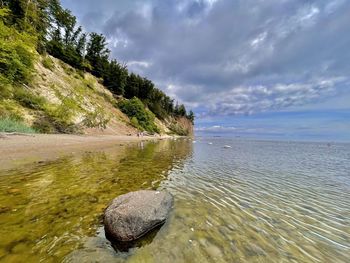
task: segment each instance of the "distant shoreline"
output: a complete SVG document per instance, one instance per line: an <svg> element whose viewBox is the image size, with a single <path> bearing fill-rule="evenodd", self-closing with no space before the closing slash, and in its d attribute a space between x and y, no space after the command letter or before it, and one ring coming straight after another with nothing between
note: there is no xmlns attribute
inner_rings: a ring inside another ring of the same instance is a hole
<svg viewBox="0 0 350 263"><path fill-rule="evenodd" d="M148 136L138 137L135 135L130 136L122 135L82 135L60 134L12 134L0 133L0 169L10 169L20 165L37 162L47 161L71 154L77 154L106 148L119 146L120 147L127 143L164 139L171 138L171 136L164 136L158 137Z"/></svg>

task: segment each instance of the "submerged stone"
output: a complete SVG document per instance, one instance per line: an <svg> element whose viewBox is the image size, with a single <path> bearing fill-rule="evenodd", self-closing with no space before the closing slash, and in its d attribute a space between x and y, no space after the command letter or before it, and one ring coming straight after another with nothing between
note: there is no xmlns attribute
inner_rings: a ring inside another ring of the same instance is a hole
<svg viewBox="0 0 350 263"><path fill-rule="evenodd" d="M131 192L120 196L114 199L104 212L104 221L106 236L110 239L117 241L132 241L136 240L164 223L168 216L173 203L173 198L170 193L157 191L145 190Z"/></svg>

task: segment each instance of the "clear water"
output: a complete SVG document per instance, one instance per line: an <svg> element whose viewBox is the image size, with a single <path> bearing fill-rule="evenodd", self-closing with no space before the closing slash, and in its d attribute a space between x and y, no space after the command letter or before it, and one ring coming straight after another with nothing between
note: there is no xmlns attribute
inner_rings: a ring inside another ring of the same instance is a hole
<svg viewBox="0 0 350 263"><path fill-rule="evenodd" d="M216 138L199 138L195 144L188 140L165 141L125 147L98 153L87 153L82 157L70 157L54 162L0 172L0 261L5 262L211 262L350 262L350 144L340 144L260 141ZM174 208L168 221L154 236L146 238L141 247L134 248L127 252L116 252L104 237L101 214L110 200L120 194L139 189L166 189L175 196ZM233 148L223 148L228 144Z"/></svg>

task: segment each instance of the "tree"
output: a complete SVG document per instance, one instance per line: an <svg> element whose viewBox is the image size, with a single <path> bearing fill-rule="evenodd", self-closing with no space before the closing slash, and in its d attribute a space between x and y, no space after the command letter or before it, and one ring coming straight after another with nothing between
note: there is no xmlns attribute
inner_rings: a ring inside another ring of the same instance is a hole
<svg viewBox="0 0 350 263"><path fill-rule="evenodd" d="M70 11L62 8L56 0L53 1L50 6L51 14L50 18L52 22L50 38L46 46L48 52L52 55L60 59L74 67L80 69L84 69L84 60L86 41L86 34L82 33L82 28L77 26L76 17L72 15Z"/></svg>
<svg viewBox="0 0 350 263"><path fill-rule="evenodd" d="M140 83L139 78L140 77L133 73L132 73L128 76L127 80L127 84L125 88L125 97L130 99L131 98L135 97L139 97Z"/></svg>
<svg viewBox="0 0 350 263"><path fill-rule="evenodd" d="M48 10L49 2L54 0L1 0L1 7L8 7L11 11L11 16L10 23L15 26L18 30L22 31L26 31L37 35L40 43L43 42L48 28L49 27Z"/></svg>
<svg viewBox="0 0 350 263"><path fill-rule="evenodd" d="M62 7L59 0L0 0L0 35L1 39L0 58L0 85L4 83L27 82L30 78L35 53L33 47L41 53L46 52L78 69L87 70L97 77L102 78L104 84L112 93L124 96L129 99L136 97L159 118L163 119L170 115L175 116L185 116L193 121L194 117L193 111L186 115L186 109L184 105L174 105L174 101L159 89L155 85L151 80L133 73L129 73L127 67L116 60L109 60L110 51L107 47L107 41L104 35L96 33L86 34L77 22L77 18L69 10Z"/></svg>
<svg viewBox="0 0 350 263"><path fill-rule="evenodd" d="M128 71L126 67L120 64L115 60L112 60L109 65L109 67L107 71L104 76L104 85L113 93L119 95L124 95L125 89L125 87L127 83L128 75Z"/></svg>
<svg viewBox="0 0 350 263"><path fill-rule="evenodd" d="M145 130L152 133L156 132L160 132L159 131L157 127L154 123L154 119L155 117L153 113L146 109L144 105L141 100L135 97L133 99L121 101L119 104L119 106L122 112L126 114L132 121L133 125L137 127L139 129Z"/></svg>
<svg viewBox="0 0 350 263"><path fill-rule="evenodd" d="M27 32L20 32L17 28L6 25L3 21L9 21L7 20L11 13L8 9L0 9L0 37L1 41L0 46L0 90L4 84L12 84L15 82L20 82L25 83L29 82L31 75L33 67L35 45L36 43L36 37L26 33Z"/></svg>
<svg viewBox="0 0 350 263"><path fill-rule="evenodd" d="M192 123L193 125L194 123L195 116L192 110L190 110L189 115L188 113L187 117Z"/></svg>
<svg viewBox="0 0 350 263"><path fill-rule="evenodd" d="M186 110L184 105L182 104L181 104L178 109L178 115L181 116L186 116Z"/></svg>
<svg viewBox="0 0 350 263"><path fill-rule="evenodd" d="M145 100L149 99L149 98L151 94L153 89L154 89L154 85L152 81L148 80L147 78L143 78L140 82L141 82L141 84L139 88L139 97L140 99Z"/></svg>
<svg viewBox="0 0 350 263"><path fill-rule="evenodd" d="M86 45L87 37L86 39L86 34L84 33L79 37L79 41L78 39L76 47L76 52L78 53L80 57L84 58L85 57Z"/></svg>
<svg viewBox="0 0 350 263"><path fill-rule="evenodd" d="M86 58L89 62L92 67L92 73L98 77L103 77L104 70L107 69L108 59L110 52L111 51L107 48L107 44L106 39L102 34L92 33L91 32L89 41L87 45L87 51Z"/></svg>
<svg viewBox="0 0 350 263"><path fill-rule="evenodd" d="M164 101L165 93L160 90L156 88L154 88L151 92L147 104L150 109L158 118L163 119L167 116L166 111L164 107Z"/></svg>

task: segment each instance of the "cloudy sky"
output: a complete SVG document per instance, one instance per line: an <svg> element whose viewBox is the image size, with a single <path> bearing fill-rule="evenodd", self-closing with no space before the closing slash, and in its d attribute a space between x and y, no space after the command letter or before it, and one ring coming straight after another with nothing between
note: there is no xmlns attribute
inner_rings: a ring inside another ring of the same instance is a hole
<svg viewBox="0 0 350 263"><path fill-rule="evenodd" d="M152 79L158 87L196 113L196 126L197 134L220 134L270 138L320 140L350 140L350 1L345 0L174 0L62 0L62 4L73 12L87 31L94 31L106 34L113 57L127 64L130 70Z"/></svg>

